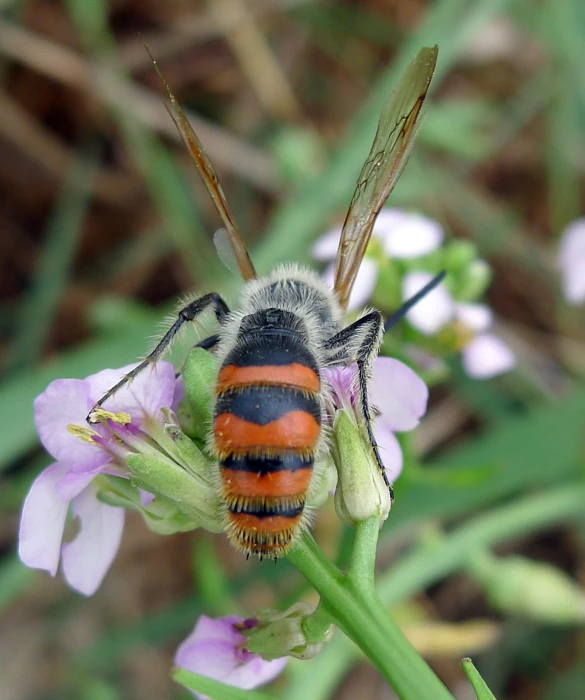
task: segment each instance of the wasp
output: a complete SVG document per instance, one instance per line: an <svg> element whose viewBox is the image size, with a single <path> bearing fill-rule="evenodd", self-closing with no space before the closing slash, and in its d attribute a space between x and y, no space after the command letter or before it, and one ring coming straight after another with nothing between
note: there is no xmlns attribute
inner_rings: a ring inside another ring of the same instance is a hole
<svg viewBox="0 0 585 700"><path fill-rule="evenodd" d="M166 108L175 123L225 226L215 237L220 257L232 256L245 282L237 309L231 310L218 293L208 293L181 307L175 321L150 354L96 403L95 410L124 385L162 358L183 326L195 321L203 312L212 308L220 328L198 345L216 354L220 362L209 446L218 463L227 531L230 541L244 553L276 559L286 553L307 521L307 497L310 492L315 461L326 448L325 412L328 393L320 371L329 366L356 363L360 410L373 454L390 490L371 425L372 411L368 401L368 380L385 331L441 279L440 275L385 322L380 311L371 310L354 322L344 326L344 312L378 214L404 168L420 124L421 111L435 67L438 48L423 48L409 66L385 103L371 150L364 164L344 222L336 262L333 291L314 271L294 264L280 265L268 276L258 278L214 168L153 58L153 63L166 88L171 103Z"/></svg>

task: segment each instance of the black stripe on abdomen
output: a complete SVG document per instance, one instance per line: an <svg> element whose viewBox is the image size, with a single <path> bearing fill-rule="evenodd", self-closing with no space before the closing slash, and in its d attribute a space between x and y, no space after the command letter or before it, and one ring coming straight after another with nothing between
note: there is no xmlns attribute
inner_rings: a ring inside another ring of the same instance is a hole
<svg viewBox="0 0 585 700"><path fill-rule="evenodd" d="M266 503L261 505L252 503L244 502L227 506L230 513L237 515L252 515L261 519L276 516L291 519L296 519L301 515L304 509L304 501L301 505L293 506L287 505L286 502L280 502L276 501L270 504Z"/></svg>
<svg viewBox="0 0 585 700"><path fill-rule="evenodd" d="M287 365L294 363L306 366L318 372L317 361L300 334L284 329L266 329L240 336L236 345L224 360L224 365L247 366L276 365Z"/></svg>
<svg viewBox="0 0 585 700"><path fill-rule="evenodd" d="M296 472L299 470L312 468L313 464L313 459L304 457L297 453L288 453L281 456L272 458L262 457L252 457L250 456L238 457L229 456L221 460L221 467L234 471L250 472L262 476L269 473L284 471Z"/></svg>
<svg viewBox="0 0 585 700"><path fill-rule="evenodd" d="M226 414L232 414L249 422L259 425L264 425L278 420L293 411L302 411L310 414L320 425L321 419L321 410L317 399L313 396L293 388L284 386L260 386L248 385L234 390L230 390L222 394L217 400L215 408L215 415Z"/></svg>

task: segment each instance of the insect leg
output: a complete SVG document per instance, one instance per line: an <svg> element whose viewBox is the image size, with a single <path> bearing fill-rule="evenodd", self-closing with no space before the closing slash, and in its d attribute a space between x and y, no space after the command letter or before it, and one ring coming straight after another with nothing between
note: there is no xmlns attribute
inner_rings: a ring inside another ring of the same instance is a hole
<svg viewBox="0 0 585 700"><path fill-rule="evenodd" d="M92 414L99 408L121 388L130 382L148 366L157 362L170 348L173 341L185 323L192 322L200 314L211 306L213 309L217 319L221 323L230 310L221 297L216 293L209 293L191 302L181 309L176 320L149 355L136 367L127 374L101 397L92 408L86 419L88 423L92 423ZM216 337L212 336L201 342L204 343Z"/></svg>
<svg viewBox="0 0 585 700"><path fill-rule="evenodd" d="M214 334L204 339L195 345L194 347L199 348L206 350L210 350L214 348L219 342L220 338L219 334Z"/></svg>
<svg viewBox="0 0 585 700"><path fill-rule="evenodd" d="M377 311L372 311L338 333L325 343L325 350L331 352L328 364L356 361L358 370L359 402L369 441L379 468L393 499L393 490L388 480L375 438L372 426L372 413L368 396L368 382L370 378L373 361L377 357L384 332L384 324L382 314Z"/></svg>

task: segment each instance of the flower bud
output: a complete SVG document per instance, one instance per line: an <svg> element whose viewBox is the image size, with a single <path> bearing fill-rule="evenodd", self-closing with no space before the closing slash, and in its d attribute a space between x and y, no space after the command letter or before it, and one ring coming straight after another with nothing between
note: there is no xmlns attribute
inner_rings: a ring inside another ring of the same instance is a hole
<svg viewBox="0 0 585 700"><path fill-rule="evenodd" d="M452 273L457 274L474 261L477 257L477 249L474 244L468 241L456 240L449 243L444 252L444 266Z"/></svg>
<svg viewBox="0 0 585 700"><path fill-rule="evenodd" d="M158 453L154 455L148 454L132 454L127 456L127 463L132 475L131 480L138 486L175 505L177 509L193 521L193 527L201 526L212 532L222 532L224 528L219 505L217 490L205 479L198 478L194 466L189 470ZM200 452L200 458L205 459Z"/></svg>
<svg viewBox="0 0 585 700"><path fill-rule="evenodd" d="M247 637L246 650L258 654L265 660L270 660L286 656L306 660L314 657L321 651L323 644L331 639L333 632L330 626L325 630L320 629L317 638L311 638L305 631L305 622L315 611L314 606L302 601L294 604L284 612L268 609L259 612L255 620L243 625L242 633Z"/></svg>
<svg viewBox="0 0 585 700"><path fill-rule="evenodd" d="M518 616L551 624L572 624L585 621L585 594L571 578L550 564L535 562L522 557L508 557L499 559L486 554L475 558L469 566L469 573L481 586L492 605L500 611Z"/></svg>
<svg viewBox="0 0 585 700"><path fill-rule="evenodd" d="M390 492L375 461L371 446L366 441L358 425L353 422L346 410L339 410L336 415L333 433L332 455L338 471L338 482L335 494L335 505L338 516L346 524L353 527L356 523L375 516L383 521L387 519L391 506Z"/></svg>
<svg viewBox="0 0 585 700"><path fill-rule="evenodd" d="M179 417L181 425L189 436L205 440L208 435L212 425L213 415L214 388L219 368L218 360L213 354L200 348L193 348L188 355L184 365L182 374L185 399L179 410Z"/></svg>
<svg viewBox="0 0 585 700"><path fill-rule="evenodd" d="M481 259L476 259L469 264L461 273L458 280L457 298L461 301L466 301L473 302L483 296L487 289L492 279L492 272L491 268L487 262Z"/></svg>

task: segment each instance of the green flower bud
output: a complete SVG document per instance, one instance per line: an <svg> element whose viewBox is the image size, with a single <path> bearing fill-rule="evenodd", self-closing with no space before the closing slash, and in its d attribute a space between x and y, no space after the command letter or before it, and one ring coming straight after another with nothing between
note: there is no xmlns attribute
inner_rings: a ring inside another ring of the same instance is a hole
<svg viewBox="0 0 585 700"><path fill-rule="evenodd" d="M305 623L315 612L314 606L302 601L294 604L284 612L268 609L261 611L257 614L256 626L241 631L247 638L246 649L251 652L256 653L266 660L271 660L285 656L306 660L314 657L321 651L323 644L330 640L333 634L332 628L328 624L325 630L318 624L319 631L317 636L308 634L305 630Z"/></svg>
<svg viewBox="0 0 585 700"><path fill-rule="evenodd" d="M155 455L143 454L132 454L127 457L127 464L132 473L132 482L166 501L175 505L177 509L190 518L196 526L200 526L212 532L220 532L224 529L217 489L211 487L205 479L201 479L172 460L166 459L160 454Z"/></svg>
<svg viewBox="0 0 585 700"><path fill-rule="evenodd" d="M185 395L185 400L179 410L179 418L181 426L189 436L205 440L211 429L213 417L214 389L219 369L219 362L213 354L200 348L193 348L188 355L182 372Z"/></svg>
<svg viewBox="0 0 585 700"><path fill-rule="evenodd" d="M309 492L307 496L307 505L311 508L317 508L323 505L328 499L335 488L337 481L337 473L334 465L329 455L327 457L315 463L314 468L314 474L312 478Z"/></svg>
<svg viewBox="0 0 585 700"><path fill-rule="evenodd" d="M491 282L492 276L492 272L491 268L487 262L478 258L468 265L459 276L456 297L459 301L476 301L485 293Z"/></svg>
<svg viewBox="0 0 585 700"><path fill-rule="evenodd" d="M332 455L338 472L338 482L334 500L338 516L346 524L353 527L356 523L375 516L382 521L387 519L391 506L390 493L372 453L371 447L366 441L362 432L345 410L339 410L336 416L333 433Z"/></svg>
<svg viewBox="0 0 585 700"><path fill-rule="evenodd" d="M560 625L580 623L585 621L585 594L577 584L563 572L551 565L532 561L522 557L509 557L498 559L486 553L475 558L469 566L469 573L481 586L492 605L500 611L536 621Z"/></svg>
<svg viewBox="0 0 585 700"><path fill-rule="evenodd" d="M93 482L98 488L98 499L108 504L140 512L148 527L158 534L167 535L195 529L199 525L169 501L160 497L156 498L146 506L142 505L139 491L136 485L128 479L107 475L99 475Z"/></svg>
<svg viewBox="0 0 585 700"><path fill-rule="evenodd" d="M444 259L443 266L451 273L457 274L473 262L478 257L477 249L474 244L468 241L456 240L449 243L444 250Z"/></svg>

